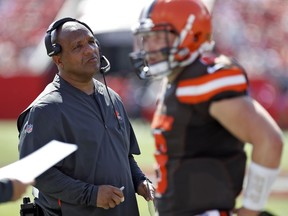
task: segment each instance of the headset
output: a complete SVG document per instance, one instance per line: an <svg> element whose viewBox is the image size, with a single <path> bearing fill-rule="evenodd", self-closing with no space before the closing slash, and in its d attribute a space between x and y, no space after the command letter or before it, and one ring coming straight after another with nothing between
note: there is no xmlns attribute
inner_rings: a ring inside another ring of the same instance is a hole
<svg viewBox="0 0 288 216"><path fill-rule="evenodd" d="M50 25L46 32L45 41L45 45L48 57L49 56L50 57L56 55L60 53L62 49L61 50L61 45L56 43L52 43L52 37L51 35L53 31L58 29L60 27L65 23L71 21L79 23L86 27L92 34L94 37L99 48L100 58L100 72L103 74L109 71L110 69L110 63L106 57L101 53L101 49L99 41L95 37L94 33L90 27L85 23L73 18L69 17L65 17L54 22Z"/></svg>

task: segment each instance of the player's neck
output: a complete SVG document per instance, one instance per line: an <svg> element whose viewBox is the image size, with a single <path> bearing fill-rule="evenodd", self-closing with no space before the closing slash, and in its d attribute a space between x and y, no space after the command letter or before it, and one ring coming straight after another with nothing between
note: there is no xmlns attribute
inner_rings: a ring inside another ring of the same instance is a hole
<svg viewBox="0 0 288 216"><path fill-rule="evenodd" d="M181 67L177 67L179 68L175 68L171 74L166 78L168 78L168 82L171 83L173 83L179 75L183 70L183 68Z"/></svg>

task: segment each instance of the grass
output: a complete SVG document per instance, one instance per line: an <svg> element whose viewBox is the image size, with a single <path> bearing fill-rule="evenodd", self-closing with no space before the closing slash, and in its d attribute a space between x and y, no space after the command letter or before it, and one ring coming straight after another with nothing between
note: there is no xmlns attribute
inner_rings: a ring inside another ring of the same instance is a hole
<svg viewBox="0 0 288 216"><path fill-rule="evenodd" d="M4 166L10 163L15 162L18 158L17 143L18 145L18 136L15 121L0 121L0 167ZM153 156L154 149L153 140L149 127L147 124L141 121L133 121L132 123L134 127L136 135L138 139L142 154L135 157L139 165L145 173L153 174L154 159ZM271 196L265 208L278 216L288 216L288 197ZM15 216L19 215L21 200L7 203L0 205L0 215L7 216ZM137 196L141 216L149 216L147 204L145 200L141 197ZM288 168L288 150L287 145L284 149L284 155L281 167L282 171L284 169L287 174ZM29 188L26 195L32 197L31 192L31 188ZM241 206L241 196L237 202L237 206ZM285 133L286 140L286 144L288 141L288 133ZM250 154L251 150L247 146L247 153Z"/></svg>

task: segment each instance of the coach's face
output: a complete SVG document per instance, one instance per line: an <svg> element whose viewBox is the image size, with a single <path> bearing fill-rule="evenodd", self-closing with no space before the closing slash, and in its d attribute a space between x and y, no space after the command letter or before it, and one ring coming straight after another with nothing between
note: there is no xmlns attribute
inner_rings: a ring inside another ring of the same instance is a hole
<svg viewBox="0 0 288 216"><path fill-rule="evenodd" d="M99 48L93 35L85 26L76 22L66 22L57 32L57 41L61 46L62 50L60 54L56 55L53 59L57 65L59 70L60 75L64 78L67 77L76 81L89 81L100 69L100 61Z"/></svg>

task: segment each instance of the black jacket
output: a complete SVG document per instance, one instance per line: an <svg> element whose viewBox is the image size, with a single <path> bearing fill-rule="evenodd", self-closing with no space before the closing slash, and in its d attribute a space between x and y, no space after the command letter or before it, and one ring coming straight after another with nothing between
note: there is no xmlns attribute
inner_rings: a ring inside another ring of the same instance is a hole
<svg viewBox="0 0 288 216"><path fill-rule="evenodd" d="M18 129L20 133L19 149L21 158L41 147L53 139L64 142L78 144L78 150L37 178L35 187L39 190L39 196L36 200L37 204L43 208L45 215L80 216L87 215L108 216L139 215L135 193L135 189L144 176L131 154L141 154L132 128L119 95L110 89L111 101L103 84L94 79L95 89L94 94L88 95L63 80L60 76L56 75L53 82L49 84L43 92L18 118ZM124 193L125 201L113 209L106 210L96 207L98 185L108 184L118 187L125 186ZM115 107L115 111L112 105L111 100Z"/></svg>

